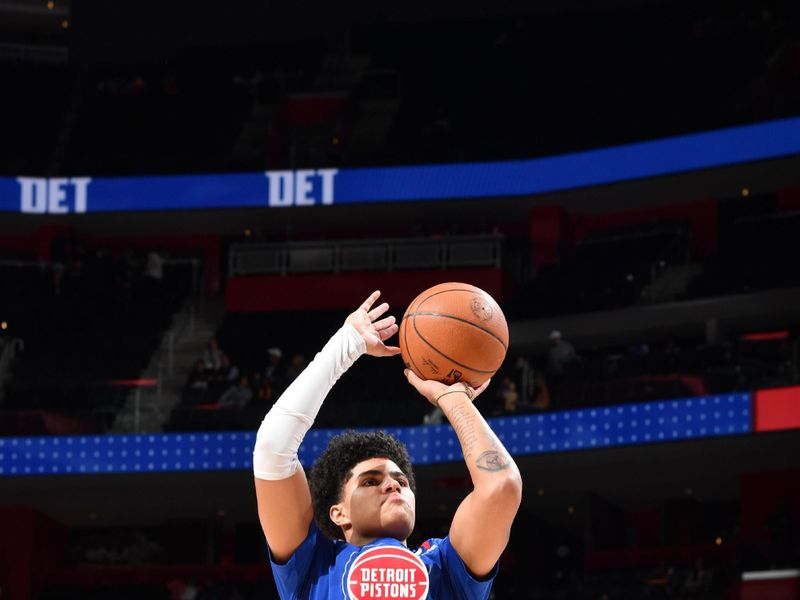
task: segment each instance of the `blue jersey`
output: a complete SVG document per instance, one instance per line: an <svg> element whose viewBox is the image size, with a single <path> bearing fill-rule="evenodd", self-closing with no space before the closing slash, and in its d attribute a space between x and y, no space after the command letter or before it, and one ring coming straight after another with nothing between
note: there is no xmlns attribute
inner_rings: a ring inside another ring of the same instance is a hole
<svg viewBox="0 0 800 600"><path fill-rule="evenodd" d="M308 536L285 564L270 562L281 600L359 600L373 598L426 598L430 600L485 600L489 595L491 586L498 569L497 564L489 575L478 580L468 572L463 562L450 543L449 537L429 539L414 552L408 551L402 543L392 538L380 538L360 548L340 540L332 541L321 532L313 521Z"/></svg>

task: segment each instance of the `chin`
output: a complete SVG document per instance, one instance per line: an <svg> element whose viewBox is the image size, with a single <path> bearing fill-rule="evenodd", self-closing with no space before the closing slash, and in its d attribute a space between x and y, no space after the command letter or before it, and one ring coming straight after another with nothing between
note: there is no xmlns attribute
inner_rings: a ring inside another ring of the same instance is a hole
<svg viewBox="0 0 800 600"><path fill-rule="evenodd" d="M382 528L386 537L392 537L399 540L404 541L410 536L414 528L414 518L407 515L402 515L404 516L384 522Z"/></svg>

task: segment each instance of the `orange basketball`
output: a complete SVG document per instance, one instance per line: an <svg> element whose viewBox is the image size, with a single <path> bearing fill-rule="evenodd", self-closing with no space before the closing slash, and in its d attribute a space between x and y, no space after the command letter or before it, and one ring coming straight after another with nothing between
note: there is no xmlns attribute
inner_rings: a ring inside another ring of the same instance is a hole
<svg viewBox="0 0 800 600"><path fill-rule="evenodd" d="M404 315L399 328L399 343L405 365L421 378L437 380L449 385L462 380L473 387L478 387L497 371L505 358L509 339L508 327L503 312L493 298L481 289L468 284L451 282L434 286L419 294L410 304Z"/></svg>

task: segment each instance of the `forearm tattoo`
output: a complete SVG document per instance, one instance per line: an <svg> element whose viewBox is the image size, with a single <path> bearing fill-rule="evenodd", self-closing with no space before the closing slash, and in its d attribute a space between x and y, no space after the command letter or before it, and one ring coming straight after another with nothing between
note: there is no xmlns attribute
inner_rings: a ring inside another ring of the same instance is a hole
<svg viewBox="0 0 800 600"><path fill-rule="evenodd" d="M469 460L474 450L474 447L478 437L478 433L475 426L475 418L469 409L471 405L464 403L456 405L447 416L462 446L465 460Z"/></svg>
<svg viewBox="0 0 800 600"><path fill-rule="evenodd" d="M478 424L470 403L459 403L448 412L448 418L462 445L465 460L469 462L475 450L475 447L479 440L479 428L482 424ZM494 472L509 468L511 462L505 453L496 449L499 443L491 431L486 431L491 448L482 452L475 461L475 466L483 471Z"/></svg>
<svg viewBox="0 0 800 600"><path fill-rule="evenodd" d="M508 458L502 453L496 450L487 450L480 454L476 461L476 466L482 470L491 472L498 471L509 468L510 464Z"/></svg>

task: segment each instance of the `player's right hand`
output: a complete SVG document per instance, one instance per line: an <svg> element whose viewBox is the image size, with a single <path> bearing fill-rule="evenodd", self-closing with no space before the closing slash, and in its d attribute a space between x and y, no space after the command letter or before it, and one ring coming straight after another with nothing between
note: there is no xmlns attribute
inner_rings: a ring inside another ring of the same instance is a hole
<svg viewBox="0 0 800 600"><path fill-rule="evenodd" d="M481 386L476 389L472 388L465 383L459 382L449 385L433 380L424 380L419 377L410 369L405 369L404 373L409 383L434 406L438 406L438 399L444 394L448 392L464 392L469 399L473 400L485 390L490 383L491 379L484 382Z"/></svg>

